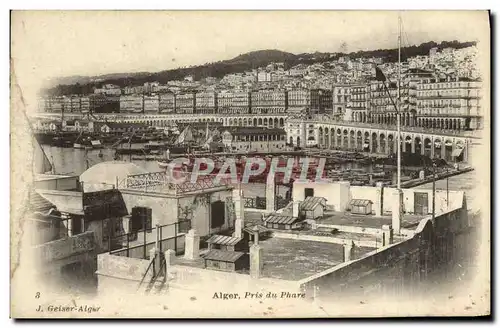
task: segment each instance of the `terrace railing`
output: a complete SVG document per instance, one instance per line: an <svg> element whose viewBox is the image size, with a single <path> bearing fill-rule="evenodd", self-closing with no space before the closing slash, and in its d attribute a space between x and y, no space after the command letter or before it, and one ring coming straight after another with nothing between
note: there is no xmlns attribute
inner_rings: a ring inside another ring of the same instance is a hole
<svg viewBox="0 0 500 328"><path fill-rule="evenodd" d="M166 172L156 172L152 173L129 175L121 185L126 189L131 189L149 192L163 192L176 194L180 194L215 188L227 186L231 184L230 178L221 177L217 178L216 175L201 175L192 180L192 176L188 173L184 176L183 181L178 182ZM181 180L181 177L176 178Z"/></svg>

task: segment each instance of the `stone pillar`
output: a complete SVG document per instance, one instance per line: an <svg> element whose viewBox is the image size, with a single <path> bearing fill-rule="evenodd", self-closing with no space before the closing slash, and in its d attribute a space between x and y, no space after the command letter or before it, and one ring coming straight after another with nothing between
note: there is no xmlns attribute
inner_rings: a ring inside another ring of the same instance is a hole
<svg viewBox="0 0 500 328"><path fill-rule="evenodd" d="M354 246L355 246L352 240L346 240L344 244L343 245L344 252L344 256L343 258L344 262L348 262L349 261L354 260Z"/></svg>
<svg viewBox="0 0 500 328"><path fill-rule="evenodd" d="M125 234L127 234L131 232L131 216L127 215L128 216L123 217L123 227Z"/></svg>
<svg viewBox="0 0 500 328"><path fill-rule="evenodd" d="M435 149L434 140L435 139L431 138L431 158L432 160L435 156Z"/></svg>
<svg viewBox="0 0 500 328"><path fill-rule="evenodd" d="M274 172L269 172L269 174L267 178L266 189L266 211L269 212L274 212L275 210L275 181Z"/></svg>
<svg viewBox="0 0 500 328"><path fill-rule="evenodd" d="M67 229L68 237L74 236L73 235L73 221L72 223L73 218L70 218L66 220L67 224Z"/></svg>
<svg viewBox="0 0 500 328"><path fill-rule="evenodd" d="M185 253L184 258L187 260L195 260L199 258L199 247L200 237L193 228L185 235Z"/></svg>
<svg viewBox="0 0 500 328"><path fill-rule="evenodd" d="M382 216L383 210L383 183L381 182L377 182L376 185L376 200L374 205L375 209L375 216L379 216L378 217Z"/></svg>
<svg viewBox="0 0 500 328"><path fill-rule="evenodd" d="M250 276L257 279L261 277L262 270L263 264L263 251L262 247L258 244L258 236L257 238L257 242L253 244L250 248Z"/></svg>
<svg viewBox="0 0 500 328"><path fill-rule="evenodd" d="M300 202L298 201L293 201L292 208L292 217L297 218L299 217L299 210Z"/></svg>
<svg viewBox="0 0 500 328"><path fill-rule="evenodd" d="M164 254L167 268L171 267L172 266L176 256L175 251L171 249L169 249L164 252Z"/></svg>
<svg viewBox="0 0 500 328"><path fill-rule="evenodd" d="M393 234L394 232L391 225L383 225L382 228L383 233L383 237L382 242L383 246L387 246L393 243Z"/></svg>
<svg viewBox="0 0 500 328"><path fill-rule="evenodd" d="M236 219L235 222L235 226L234 237L240 238L244 237L243 236L242 230L244 226L243 221L242 219Z"/></svg>
<svg viewBox="0 0 500 328"><path fill-rule="evenodd" d="M402 216L403 216L403 191L401 190L395 190L393 195L392 204L391 209L392 207L392 226L395 234L399 234L400 232Z"/></svg>
<svg viewBox="0 0 500 328"><path fill-rule="evenodd" d="M446 150L445 146L445 142L443 137L443 140L441 142L441 158L444 159L445 159L445 148Z"/></svg>

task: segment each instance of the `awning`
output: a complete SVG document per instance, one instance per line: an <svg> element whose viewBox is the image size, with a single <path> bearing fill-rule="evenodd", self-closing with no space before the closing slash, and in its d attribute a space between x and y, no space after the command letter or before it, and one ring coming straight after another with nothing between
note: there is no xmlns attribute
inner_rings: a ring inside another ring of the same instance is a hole
<svg viewBox="0 0 500 328"><path fill-rule="evenodd" d="M455 148L457 149L453 150L452 155L452 157L459 157L463 151L463 149L461 148Z"/></svg>

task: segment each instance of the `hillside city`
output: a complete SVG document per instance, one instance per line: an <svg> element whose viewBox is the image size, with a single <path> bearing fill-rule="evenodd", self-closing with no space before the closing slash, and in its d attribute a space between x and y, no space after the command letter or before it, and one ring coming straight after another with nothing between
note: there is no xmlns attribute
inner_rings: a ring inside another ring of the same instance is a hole
<svg viewBox="0 0 500 328"><path fill-rule="evenodd" d="M341 56L337 59L321 63L301 64L285 69L284 63L272 62L266 66L239 73L227 74L221 78L207 77L196 80L191 74L180 80L171 80L164 84L152 81L139 85L121 87L117 85L106 83L94 88L92 94L72 94L61 96L47 96L39 98L38 111L49 113L89 113L162 114L283 114L292 115L307 111L313 114L327 114L332 120L388 124L395 124L395 110L389 92L394 100L397 93L398 63L385 62L379 57L353 59L348 56ZM478 50L475 45L464 48L432 48L427 55L410 57L401 64L401 80L400 85L403 125L458 130L470 130L481 129L483 125L482 113L479 106L481 85L477 62ZM374 78L376 65L388 79L386 85Z"/></svg>

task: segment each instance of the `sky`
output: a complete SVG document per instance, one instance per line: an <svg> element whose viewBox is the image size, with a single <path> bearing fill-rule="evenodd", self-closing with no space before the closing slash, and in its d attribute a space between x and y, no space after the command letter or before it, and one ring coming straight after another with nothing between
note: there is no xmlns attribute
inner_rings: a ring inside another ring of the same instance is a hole
<svg viewBox="0 0 500 328"><path fill-rule="evenodd" d="M45 79L60 76L84 75L89 76L111 73L147 71L151 72L233 58L240 54L255 50L274 49L295 53L310 52L337 52L345 42L347 51L368 50L397 47L398 21L398 11L255 11L251 12L233 11L16 11L11 14L11 67L23 90L38 88ZM403 11L401 15L404 28L404 44L418 44L429 41L478 41L482 39L489 39L487 13L466 11Z"/></svg>

